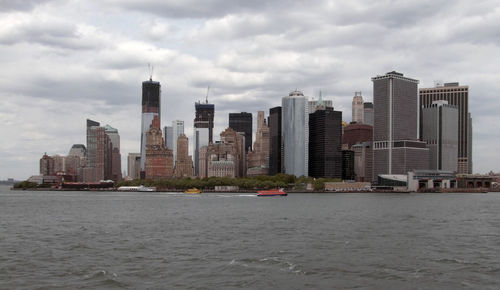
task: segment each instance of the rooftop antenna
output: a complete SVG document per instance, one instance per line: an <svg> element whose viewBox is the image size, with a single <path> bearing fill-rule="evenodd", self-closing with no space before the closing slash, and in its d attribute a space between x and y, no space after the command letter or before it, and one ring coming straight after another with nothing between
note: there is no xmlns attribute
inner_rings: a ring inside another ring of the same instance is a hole
<svg viewBox="0 0 500 290"><path fill-rule="evenodd" d="M207 89L206 100L206 104L208 104L208 98L210 86L208 86Z"/></svg>
<svg viewBox="0 0 500 290"><path fill-rule="evenodd" d="M319 98L318 105L321 106L323 105L322 92L320 89L319 94Z"/></svg>
<svg viewBox="0 0 500 290"><path fill-rule="evenodd" d="M150 81L152 81L152 77L154 69L153 65L152 67L150 63L148 63L148 68L150 79Z"/></svg>

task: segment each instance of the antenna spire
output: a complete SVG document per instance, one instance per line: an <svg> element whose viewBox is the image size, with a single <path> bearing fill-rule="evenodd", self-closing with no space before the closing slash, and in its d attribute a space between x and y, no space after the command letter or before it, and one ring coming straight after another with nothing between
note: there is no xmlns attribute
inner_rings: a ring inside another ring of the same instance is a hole
<svg viewBox="0 0 500 290"><path fill-rule="evenodd" d="M208 86L207 89L206 100L206 104L208 104L208 98L210 86Z"/></svg>
<svg viewBox="0 0 500 290"><path fill-rule="evenodd" d="M148 68L150 79L150 81L152 81L152 77L154 69L154 68L149 62L148 64Z"/></svg>
<svg viewBox="0 0 500 290"><path fill-rule="evenodd" d="M323 105L322 93L321 89L319 92L319 96L318 105L321 106Z"/></svg>

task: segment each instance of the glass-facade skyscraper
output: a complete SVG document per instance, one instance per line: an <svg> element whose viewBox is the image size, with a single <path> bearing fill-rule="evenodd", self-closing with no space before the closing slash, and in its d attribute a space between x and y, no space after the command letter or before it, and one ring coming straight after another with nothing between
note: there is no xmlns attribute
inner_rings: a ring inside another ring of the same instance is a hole
<svg viewBox="0 0 500 290"><path fill-rule="evenodd" d="M301 176L308 176L309 136L309 124L308 99L299 91L293 91L287 96L282 98L282 137L284 153L284 173L288 174L292 174L298 177Z"/></svg>

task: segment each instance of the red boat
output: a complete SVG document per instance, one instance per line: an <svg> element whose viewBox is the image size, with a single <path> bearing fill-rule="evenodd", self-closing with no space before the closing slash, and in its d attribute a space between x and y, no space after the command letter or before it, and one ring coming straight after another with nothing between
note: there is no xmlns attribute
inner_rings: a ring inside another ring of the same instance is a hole
<svg viewBox="0 0 500 290"><path fill-rule="evenodd" d="M258 193L257 196L287 196L287 193L282 189L272 189L270 190L264 190L256 192Z"/></svg>

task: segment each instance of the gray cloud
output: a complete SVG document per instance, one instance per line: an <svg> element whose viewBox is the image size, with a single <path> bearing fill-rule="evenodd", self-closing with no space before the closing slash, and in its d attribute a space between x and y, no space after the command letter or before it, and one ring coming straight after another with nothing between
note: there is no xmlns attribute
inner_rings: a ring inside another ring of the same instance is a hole
<svg viewBox="0 0 500 290"><path fill-rule="evenodd" d="M21 11L28 11L39 5L49 2L53 1L51 0L13 0L15 1L9 0L0 0L0 12Z"/></svg>

